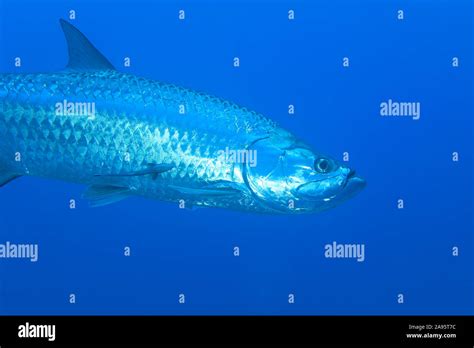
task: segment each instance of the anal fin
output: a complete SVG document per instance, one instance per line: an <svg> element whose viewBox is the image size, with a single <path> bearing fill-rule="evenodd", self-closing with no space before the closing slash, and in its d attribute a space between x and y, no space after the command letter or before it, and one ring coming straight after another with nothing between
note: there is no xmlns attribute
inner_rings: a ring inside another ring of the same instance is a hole
<svg viewBox="0 0 474 348"><path fill-rule="evenodd" d="M126 198L130 195L131 190L127 187L116 186L110 185L92 185L84 192L83 197L89 200L90 205L93 207L103 206L117 202L122 200Z"/></svg>
<svg viewBox="0 0 474 348"><path fill-rule="evenodd" d="M15 173L10 172L6 171L0 171L0 187L2 187L6 185L10 182L21 176Z"/></svg>

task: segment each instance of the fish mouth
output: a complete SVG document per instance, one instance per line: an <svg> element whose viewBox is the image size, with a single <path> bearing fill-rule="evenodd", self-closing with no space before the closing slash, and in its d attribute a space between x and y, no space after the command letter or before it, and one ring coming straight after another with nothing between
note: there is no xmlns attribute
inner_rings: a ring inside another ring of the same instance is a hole
<svg viewBox="0 0 474 348"><path fill-rule="evenodd" d="M351 169L348 175L347 176L347 180L352 179L350 178L356 177L356 171Z"/></svg>
<svg viewBox="0 0 474 348"><path fill-rule="evenodd" d="M356 175L356 171L355 170L351 170L347 176L346 179L344 186L345 187L349 186L353 188L362 189L366 186L366 181L362 178Z"/></svg>
<svg viewBox="0 0 474 348"><path fill-rule="evenodd" d="M363 189L366 185L366 181L362 178L358 176L354 170L351 170L343 180L343 183L339 178L339 184L330 184L337 179L337 176L316 181L312 181L301 185L296 189L296 194L300 197L312 201L319 201L323 202L336 201L342 201L351 198Z"/></svg>
<svg viewBox="0 0 474 348"><path fill-rule="evenodd" d="M362 190L366 185L366 181L362 178L356 175L355 171L354 171L349 174L352 174L347 177L344 187L344 191L348 191L349 194L351 194L351 197Z"/></svg>

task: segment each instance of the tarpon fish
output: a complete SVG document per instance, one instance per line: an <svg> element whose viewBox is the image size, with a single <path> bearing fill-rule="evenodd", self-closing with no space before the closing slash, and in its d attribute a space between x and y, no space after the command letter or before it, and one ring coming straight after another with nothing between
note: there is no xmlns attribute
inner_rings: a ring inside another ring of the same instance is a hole
<svg viewBox="0 0 474 348"><path fill-rule="evenodd" d="M83 195L94 206L105 205L136 195L172 202L187 207L205 206L264 213L290 214L318 212L334 206L354 195L365 186L365 181L356 175L355 171L318 152L266 117L230 102L213 96L165 83L120 72L101 54L79 30L65 20L59 20L68 45L69 61L65 70L51 73L19 74L0 74L0 187L21 176L33 176L56 179L88 185Z"/></svg>

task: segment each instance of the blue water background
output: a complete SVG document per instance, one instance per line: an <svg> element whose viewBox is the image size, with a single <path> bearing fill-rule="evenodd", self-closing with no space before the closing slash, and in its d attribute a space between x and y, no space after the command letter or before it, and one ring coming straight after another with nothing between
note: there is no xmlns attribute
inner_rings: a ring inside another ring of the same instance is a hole
<svg viewBox="0 0 474 348"><path fill-rule="evenodd" d="M217 95L267 115L322 152L341 160L343 151L350 152L349 165L368 181L366 189L350 201L322 214L297 216L268 216L214 209L183 210L172 204L135 197L103 208L90 209L81 197L84 186L33 177L20 178L0 189L0 243L39 243L39 261L0 259L0 314L473 314L473 209L472 3L468 1L184 1L50 1L0 0L0 72L41 72L61 70L67 63L66 44L57 19L67 17L70 9L77 11L74 23L120 70ZM421 120L380 117L379 104L388 100L421 102ZM365 261L324 258L325 243L365 243ZM123 57L132 57L132 67L123 68ZM13 58L22 57L22 68L13 67ZM178 21L178 10L186 10L186 21ZM287 20L288 9L295 9L295 21ZM350 57L350 68L342 67L342 57ZM287 115L288 104L295 104L295 115ZM234 56L240 58L241 66L237 69L232 66ZM69 209L69 199L77 199L77 209ZM459 57L460 67L452 68L452 57ZM186 304L177 303L180 292L186 295ZM404 9L405 20L397 20L398 9ZM453 151L459 152L460 162L451 161ZM404 199L405 209L397 209L397 199ZM123 256L125 246L131 246L131 257ZM70 293L76 294L76 304L68 303ZM233 256L234 245L240 247L240 257ZM295 304L288 304L289 293L295 294ZM459 257L452 256L452 247L459 247ZM396 302L399 293L404 294L404 304Z"/></svg>

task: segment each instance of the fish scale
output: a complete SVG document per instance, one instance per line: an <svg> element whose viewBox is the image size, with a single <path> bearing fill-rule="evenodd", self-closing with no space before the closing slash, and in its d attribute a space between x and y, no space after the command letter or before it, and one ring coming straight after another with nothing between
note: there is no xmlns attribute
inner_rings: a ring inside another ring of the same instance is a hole
<svg viewBox="0 0 474 348"><path fill-rule="evenodd" d="M305 144L264 116L225 100L197 91L120 72L72 25L60 20L68 44L69 62L65 71L53 73L21 74L0 74L0 187L19 176L28 175L57 179L89 185L84 194L93 206L109 204L134 194L162 200L185 202L192 205L217 207L267 213L286 213L315 212L329 208L359 191L365 183L348 168L340 166L333 160L314 152ZM67 113L69 106L90 106L89 114ZM254 155L254 160L237 158L236 151L243 151Z"/></svg>
<svg viewBox="0 0 474 348"><path fill-rule="evenodd" d="M0 77L0 90L4 91L0 108L0 131L2 135L1 145L4 163L11 163L15 152L20 152L30 175L59 178L71 181L89 184L95 174L114 174L141 169L148 163L173 163L178 169L161 174L161 182L168 180L178 185L200 182L207 183L220 180L233 180L231 166L222 162L216 163L217 152L227 147L239 149L244 148L250 139L269 133L274 127L273 122L256 117L255 124L261 124L260 133L255 129L250 133L245 118L253 118L256 114L219 99L181 88L132 76L114 71L82 73L31 74L25 75L5 74ZM94 120L81 116L64 116L55 114L55 104L64 101L81 100L96 103L96 115ZM185 103L186 115L178 113L180 102ZM40 91L41 98L31 97L36 91ZM74 169L79 166L83 168L79 176ZM131 161L122 160L127 152ZM229 112L229 107L236 112Z"/></svg>

